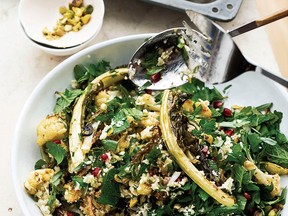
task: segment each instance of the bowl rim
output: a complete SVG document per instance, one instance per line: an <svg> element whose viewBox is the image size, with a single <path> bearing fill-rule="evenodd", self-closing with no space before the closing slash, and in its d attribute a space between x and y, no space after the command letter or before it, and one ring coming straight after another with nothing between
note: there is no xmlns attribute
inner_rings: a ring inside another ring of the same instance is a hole
<svg viewBox="0 0 288 216"><path fill-rule="evenodd" d="M36 97L38 91L44 86L60 71L70 62L73 62L81 58L91 54L99 49L103 48L109 45L119 44L133 40L143 40L151 36L155 33L144 33L142 34L137 34L119 37L101 42L90 46L74 54L66 59L62 62L57 65L48 73L44 76L31 92L23 106L23 107L18 116L15 129L13 134L11 156L11 171L13 187L17 200L20 205L22 213L25 215L29 215L32 213L28 211L26 204L25 206L24 198L22 194L24 187L19 185L19 182L16 180L20 177L17 173L18 164L16 162L17 157L18 153L17 148L19 144L19 138L17 135L21 129L21 124L22 126L24 122L24 114L29 110L30 104L34 101L35 95Z"/></svg>

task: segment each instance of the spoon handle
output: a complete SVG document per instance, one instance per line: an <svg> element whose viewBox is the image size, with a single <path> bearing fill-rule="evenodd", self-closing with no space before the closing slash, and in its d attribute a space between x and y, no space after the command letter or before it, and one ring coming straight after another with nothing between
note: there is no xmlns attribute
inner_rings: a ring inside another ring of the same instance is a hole
<svg viewBox="0 0 288 216"><path fill-rule="evenodd" d="M282 9L261 19L257 20L256 21L258 27L268 24L283 18L288 16L288 8L283 8L285 9Z"/></svg>
<svg viewBox="0 0 288 216"><path fill-rule="evenodd" d="M231 37L234 37L252 30L265 25L273 22L288 16L288 8L285 8L281 10L267 16L258 20L253 21L236 28L228 32Z"/></svg>

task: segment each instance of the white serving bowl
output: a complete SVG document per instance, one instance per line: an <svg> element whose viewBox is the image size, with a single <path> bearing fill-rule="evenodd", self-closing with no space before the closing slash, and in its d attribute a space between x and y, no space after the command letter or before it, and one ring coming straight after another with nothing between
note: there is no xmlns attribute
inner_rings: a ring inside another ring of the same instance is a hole
<svg viewBox="0 0 288 216"><path fill-rule="evenodd" d="M15 130L12 151L12 170L13 182L16 194L25 216L40 216L41 214L35 202L26 192L23 184L28 174L33 170L35 162L41 158L39 147L36 143L36 128L40 121L53 111L56 99L54 95L55 91L62 91L66 88L70 88L70 83L73 78L73 69L76 64L87 64L95 62L96 59L104 59L110 61L112 66L127 64L135 50L143 43L145 39L151 36L151 34L142 34L114 39L91 46L68 58L52 70L37 86L32 93L22 110ZM229 85L233 85L229 89L229 98L225 104L228 106L235 104L256 106L268 102L274 102L273 108L282 112L284 116L281 130L288 132L288 98L286 92L282 92L276 87L275 83L258 73L248 72L227 83L217 86L220 90ZM282 180L282 185L288 185L288 180L285 176ZM283 215L288 215L288 208L284 207Z"/></svg>
<svg viewBox="0 0 288 216"><path fill-rule="evenodd" d="M52 30L56 23L56 21L62 16L59 12L59 6L68 6L69 2L72 2L72 0L51 0L47 1L31 0L21 0L19 4L18 11L18 15L20 24L24 34L33 45L42 50L50 54L61 56L70 55L75 53L86 47L98 34L102 26L105 10L105 8L103 0L84 0L84 6L92 5L94 10L91 15L91 19L88 24L84 25L82 29L77 32L72 31L66 34L58 39L54 40L47 40L43 35L42 30L46 27Z"/></svg>

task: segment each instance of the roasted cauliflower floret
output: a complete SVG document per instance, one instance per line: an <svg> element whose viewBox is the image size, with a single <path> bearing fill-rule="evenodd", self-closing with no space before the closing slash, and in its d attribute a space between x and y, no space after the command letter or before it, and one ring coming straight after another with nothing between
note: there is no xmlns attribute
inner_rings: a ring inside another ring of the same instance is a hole
<svg viewBox="0 0 288 216"><path fill-rule="evenodd" d="M54 170L46 168L47 169L42 169L36 170L32 172L29 174L27 179L24 184L25 187L27 192L37 198L37 205L41 211L44 216L51 216L54 210L61 205L58 199L56 199L52 205L48 205L48 201L50 196L49 189L49 184L54 174Z"/></svg>
<svg viewBox="0 0 288 216"><path fill-rule="evenodd" d="M199 101L195 103L196 108L197 107L201 105L202 109L200 115L201 116L205 118L207 118L207 119L212 117L212 112L208 106L209 106L209 101L205 100L207 101L200 100Z"/></svg>
<svg viewBox="0 0 288 216"><path fill-rule="evenodd" d="M192 100L188 99L183 103L182 108L183 110L189 113L193 113L194 109L193 104L194 106L194 102Z"/></svg>
<svg viewBox="0 0 288 216"><path fill-rule="evenodd" d="M42 191L48 190L49 182L51 178L52 178L54 174L54 170L52 169L40 169L34 171L29 174L27 179L24 184L25 187L28 193L32 195L35 195L39 190Z"/></svg>
<svg viewBox="0 0 288 216"><path fill-rule="evenodd" d="M155 99L152 95L148 94L144 94L142 95L137 97L136 102L137 105L143 106L144 109L146 109L154 111L160 111L160 105L158 104L156 104Z"/></svg>
<svg viewBox="0 0 288 216"><path fill-rule="evenodd" d="M75 185L71 182L69 183L68 183L64 186L65 190L64 197L68 203L72 203L78 201L80 199L81 195L81 191L76 189L74 186Z"/></svg>
<svg viewBox="0 0 288 216"><path fill-rule="evenodd" d="M101 109L102 110L106 110L107 108L107 107L106 103L110 101L116 97L117 96L121 96L120 91L116 90L102 90L104 91L100 91L95 97L95 105Z"/></svg>
<svg viewBox="0 0 288 216"><path fill-rule="evenodd" d="M64 120L57 115L56 115L47 116L47 117L41 121L37 128L37 144L41 146L45 144L46 142L55 140L59 139L63 139L66 135L67 130L67 126Z"/></svg>
<svg viewBox="0 0 288 216"><path fill-rule="evenodd" d="M256 180L257 183L262 184L266 186L273 184L274 187L270 194L271 194L272 197L278 196L280 194L281 190L280 181L280 177L278 174L272 175L267 174L263 172L258 168L256 166L253 162L249 161L245 161L244 163L244 167L248 170L254 170L254 176Z"/></svg>
<svg viewBox="0 0 288 216"><path fill-rule="evenodd" d="M144 116L141 119L141 121L139 121L140 126L148 127L149 126L154 126L159 125L159 119L160 115L159 112L148 112L147 110L143 110L143 112Z"/></svg>

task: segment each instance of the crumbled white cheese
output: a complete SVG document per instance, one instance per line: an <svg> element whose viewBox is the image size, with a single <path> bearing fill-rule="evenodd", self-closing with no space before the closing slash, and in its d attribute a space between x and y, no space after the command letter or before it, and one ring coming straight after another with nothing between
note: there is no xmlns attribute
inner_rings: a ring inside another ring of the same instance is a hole
<svg viewBox="0 0 288 216"><path fill-rule="evenodd" d="M196 207L192 204L191 205L183 207L182 207L179 209L177 210L180 212L185 216L190 216L195 214L194 208Z"/></svg>
<svg viewBox="0 0 288 216"><path fill-rule="evenodd" d="M218 154L222 154L223 159L227 158L228 153L231 153L232 151L231 147L233 146L231 139L229 136L227 136L225 141L218 151Z"/></svg>
<svg viewBox="0 0 288 216"><path fill-rule="evenodd" d="M113 127L110 125L106 125L102 131L100 136L99 139L102 140L107 138L108 134L108 131Z"/></svg>
<svg viewBox="0 0 288 216"><path fill-rule="evenodd" d="M214 170L212 170L212 175L216 177L218 177L218 173Z"/></svg>
<svg viewBox="0 0 288 216"><path fill-rule="evenodd" d="M225 189L226 190L231 194L232 194L232 190L234 189L234 178L233 180L230 176L219 188L221 189Z"/></svg>
<svg viewBox="0 0 288 216"><path fill-rule="evenodd" d="M103 102L100 106L100 109L103 110L107 110L107 105L104 103Z"/></svg>
<svg viewBox="0 0 288 216"><path fill-rule="evenodd" d="M160 188L159 181L160 183L160 178L157 176L153 176L154 178L153 177L154 180L152 184L151 185L152 190L158 190Z"/></svg>
<svg viewBox="0 0 288 216"><path fill-rule="evenodd" d="M145 159L141 162L148 165L149 165L149 160L147 159Z"/></svg>
<svg viewBox="0 0 288 216"><path fill-rule="evenodd" d="M140 132L140 136L142 140L147 139L153 137L153 134L152 130L153 126L149 126L145 128L145 129Z"/></svg>

